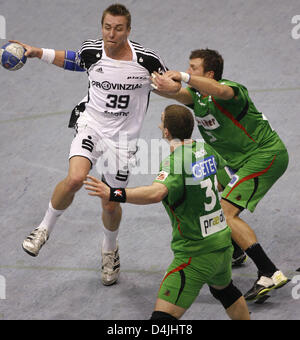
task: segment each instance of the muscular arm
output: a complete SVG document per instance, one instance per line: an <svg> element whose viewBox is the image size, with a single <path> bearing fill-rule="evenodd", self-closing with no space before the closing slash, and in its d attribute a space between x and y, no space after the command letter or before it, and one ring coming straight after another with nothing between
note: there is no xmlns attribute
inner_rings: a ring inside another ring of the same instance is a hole
<svg viewBox="0 0 300 340"><path fill-rule="evenodd" d="M55 54L55 58L53 64L59 67L64 67L65 53L65 51L63 51L59 50L58 52L56 49Z"/></svg>
<svg viewBox="0 0 300 340"><path fill-rule="evenodd" d="M59 67L63 68L64 66L65 55L65 51L61 50L55 50L55 58L53 62L53 64ZM39 49L38 56L39 59L43 58L42 57L42 49Z"/></svg>
<svg viewBox="0 0 300 340"><path fill-rule="evenodd" d="M126 202L135 204L142 205L157 203L161 201L167 196L168 192L168 190L165 185L156 182L152 184L153 185L133 188L127 188L126 191L126 198L127 196Z"/></svg>
<svg viewBox="0 0 300 340"><path fill-rule="evenodd" d="M184 104L188 105L193 103L192 96L187 90L182 88L176 94L176 84L182 81L182 77L180 72L176 71L168 71L163 75L154 74L153 82L159 92L159 94L168 98L172 98L177 100ZM188 84L191 87L197 90L204 95L210 95L220 99L227 100L234 98L234 93L233 89L229 86L220 84L220 83L213 79L201 76L191 75Z"/></svg>
<svg viewBox="0 0 300 340"><path fill-rule="evenodd" d="M145 205L150 204L157 203L163 200L168 194L168 190L166 186L160 183L154 182L152 185L133 188L126 188L126 202L139 205ZM85 189L89 191L89 196L96 196L101 198L105 200L109 200L110 196L110 188L104 183L96 178L92 176L86 176L91 181L84 181Z"/></svg>
<svg viewBox="0 0 300 340"><path fill-rule="evenodd" d="M28 45L15 40L10 40L10 42L18 43L26 49L25 56L28 58L37 58L41 59L43 54L42 48L40 48ZM55 51L55 58L53 64L59 67L64 67L65 51L63 51L57 50L59 51Z"/></svg>
<svg viewBox="0 0 300 340"><path fill-rule="evenodd" d="M203 94L210 95L219 98L219 99L228 100L232 99L234 97L234 93L233 89L229 86L220 84L220 83L213 79L199 76L191 75L191 77L189 83L190 86L196 89Z"/></svg>
<svg viewBox="0 0 300 340"><path fill-rule="evenodd" d="M157 91L159 90L154 90L153 92L165 98L172 99L173 99L185 105L188 105L193 104L193 100L191 95L187 89L183 88L182 87L179 91L173 94L170 94Z"/></svg>
<svg viewBox="0 0 300 340"><path fill-rule="evenodd" d="M62 50L55 50L55 57L53 63L55 65L59 67L74 71L79 71L81 72L85 70L81 68L80 67L75 65L74 58L65 62L66 56L66 51ZM37 58L41 59L43 54L43 52L42 48L35 47L30 45L19 42L19 41L12 40L9 42L14 42L19 44L23 46L26 49L25 56L29 58ZM76 52L71 52L71 54L73 53L74 54Z"/></svg>

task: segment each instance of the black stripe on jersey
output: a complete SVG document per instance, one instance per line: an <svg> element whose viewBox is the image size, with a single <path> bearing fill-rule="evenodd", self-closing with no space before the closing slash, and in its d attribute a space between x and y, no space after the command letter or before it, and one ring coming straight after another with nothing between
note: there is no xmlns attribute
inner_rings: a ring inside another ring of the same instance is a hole
<svg viewBox="0 0 300 340"><path fill-rule="evenodd" d="M150 100L150 96L151 92L149 92L147 100L146 113L148 110Z"/></svg>
<svg viewBox="0 0 300 340"><path fill-rule="evenodd" d="M145 48L141 45L138 43L130 41L136 53L137 57L137 62L142 66L147 69L150 74L154 72L155 71L159 73L163 73L163 72L167 71L167 67L164 64L160 57L152 50Z"/></svg>
<svg viewBox="0 0 300 340"><path fill-rule="evenodd" d="M103 41L104 40L101 39L97 40L88 40L84 42L83 43L80 50L81 61L80 66L81 66L88 70L91 66L92 65L99 61L102 57L103 51Z"/></svg>
<svg viewBox="0 0 300 340"><path fill-rule="evenodd" d="M144 48L141 46L136 46L133 44L131 45L134 47L135 51L138 51L145 54L154 56L155 57L158 59L160 59L160 58L155 52L155 51L148 49Z"/></svg>
<svg viewBox="0 0 300 340"><path fill-rule="evenodd" d="M134 48L137 49L143 50L143 51L152 53L153 54L157 57L159 58L159 55L153 50L149 48L146 48L140 44L136 42L130 41Z"/></svg>
<svg viewBox="0 0 300 340"><path fill-rule="evenodd" d="M154 50L147 48L144 47L138 43L137 43L130 41L132 45L133 46L135 51L137 51L146 55L150 55L160 60L161 62L161 58L160 57Z"/></svg>
<svg viewBox="0 0 300 340"><path fill-rule="evenodd" d="M76 126L77 121L80 116L81 113L85 111L86 104L88 103L89 99L89 97L87 102L82 102L80 103L72 110L71 115L69 121L68 127L71 128L75 128Z"/></svg>
<svg viewBox="0 0 300 340"><path fill-rule="evenodd" d="M238 122L243 119L248 112L249 106L249 102L247 99L246 104L241 113L240 113L236 119Z"/></svg>
<svg viewBox="0 0 300 340"><path fill-rule="evenodd" d="M81 46L81 50L87 47L102 48L103 44L103 40L101 39L97 39L99 40L87 40L83 42Z"/></svg>
<svg viewBox="0 0 300 340"><path fill-rule="evenodd" d="M103 46L101 45L85 45L84 47L83 45L80 51L80 53L81 53L86 50L89 49L94 49L100 51L98 50L103 50Z"/></svg>
<svg viewBox="0 0 300 340"><path fill-rule="evenodd" d="M159 73L163 73L167 71L167 69L166 67L160 59L152 55L146 54L142 52L136 51L137 59L138 64L139 64L148 70L148 71L150 75L155 71Z"/></svg>
<svg viewBox="0 0 300 340"><path fill-rule="evenodd" d="M176 305L184 289L186 280L184 271L182 270L179 271L181 278L181 286L179 290L179 292L175 303Z"/></svg>
<svg viewBox="0 0 300 340"><path fill-rule="evenodd" d="M222 200L224 200L228 202L237 208L242 212L245 208L233 202L228 199L222 197Z"/></svg>
<svg viewBox="0 0 300 340"><path fill-rule="evenodd" d="M157 57L157 55L153 53L144 51L145 50L135 49L135 51L147 56L151 56L161 61L159 57Z"/></svg>
<svg viewBox="0 0 300 340"><path fill-rule="evenodd" d="M249 203L253 197L254 195L257 191L259 183L259 181L258 177L254 177L254 188L252 193L248 201L247 200L246 208L247 208Z"/></svg>
<svg viewBox="0 0 300 340"><path fill-rule="evenodd" d="M184 183L184 190L182 195L171 207L169 204L170 209L174 211L185 201L186 197L186 187ZM168 197L167 195L166 199Z"/></svg>
<svg viewBox="0 0 300 340"><path fill-rule="evenodd" d="M70 128L76 128L77 121L80 116L81 113L85 111L86 105L90 100L90 81L88 85L88 90L87 101L83 101L81 102L72 110L68 126ZM88 72L87 70L87 74L89 74Z"/></svg>

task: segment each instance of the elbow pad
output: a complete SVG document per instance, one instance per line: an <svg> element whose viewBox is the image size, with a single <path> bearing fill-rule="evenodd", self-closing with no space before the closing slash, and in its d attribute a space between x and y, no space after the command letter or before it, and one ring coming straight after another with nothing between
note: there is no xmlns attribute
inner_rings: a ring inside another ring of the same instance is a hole
<svg viewBox="0 0 300 340"><path fill-rule="evenodd" d="M84 68L80 67L76 61L76 60L78 57L76 53L77 52L66 50L65 53L65 57L64 64L63 68L66 70L81 72L84 72L85 70Z"/></svg>

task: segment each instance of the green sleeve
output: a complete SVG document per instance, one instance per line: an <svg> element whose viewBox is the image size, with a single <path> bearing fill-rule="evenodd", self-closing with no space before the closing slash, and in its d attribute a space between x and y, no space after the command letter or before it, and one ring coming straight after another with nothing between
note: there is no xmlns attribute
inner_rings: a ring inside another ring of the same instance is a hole
<svg viewBox="0 0 300 340"><path fill-rule="evenodd" d="M226 170L226 167L223 168L217 171L217 177L218 181L223 187L224 189L231 180L231 178L230 176Z"/></svg>
<svg viewBox="0 0 300 340"><path fill-rule="evenodd" d="M184 177L180 174L174 174L174 171L170 171L170 169L174 168L172 166L172 160L165 159L162 163L160 169L161 169L159 173L155 179L154 182L160 183L166 186L168 190L168 195L165 199L166 203L171 206L181 198L184 192Z"/></svg>
<svg viewBox="0 0 300 340"><path fill-rule="evenodd" d="M186 87L186 88L188 91L192 96L193 101L195 102L197 99L196 90L190 87ZM194 102L193 104L185 105L188 107L192 110L194 110Z"/></svg>
<svg viewBox="0 0 300 340"><path fill-rule="evenodd" d="M228 86L232 88L234 92L234 96L232 99L228 100L221 99L216 97L214 97L216 101L226 108L226 107L237 106L237 107L242 106L242 107L246 104L247 100L247 90L243 85L227 80L221 80L220 83Z"/></svg>

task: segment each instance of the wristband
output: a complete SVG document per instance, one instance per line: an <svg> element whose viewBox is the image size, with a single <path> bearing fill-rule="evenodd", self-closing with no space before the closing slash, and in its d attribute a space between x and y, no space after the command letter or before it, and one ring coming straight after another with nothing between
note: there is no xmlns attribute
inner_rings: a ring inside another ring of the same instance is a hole
<svg viewBox="0 0 300 340"><path fill-rule="evenodd" d="M46 49L42 48L43 53L42 54L41 60L49 64L52 64L54 62L55 56L55 50L53 49Z"/></svg>
<svg viewBox="0 0 300 340"><path fill-rule="evenodd" d="M126 201L126 193L125 188L110 188L110 199L108 200L116 202L125 203Z"/></svg>
<svg viewBox="0 0 300 340"><path fill-rule="evenodd" d="M189 74L185 72L180 72L181 76L181 80L186 83L187 83L189 82L191 77L190 74Z"/></svg>

